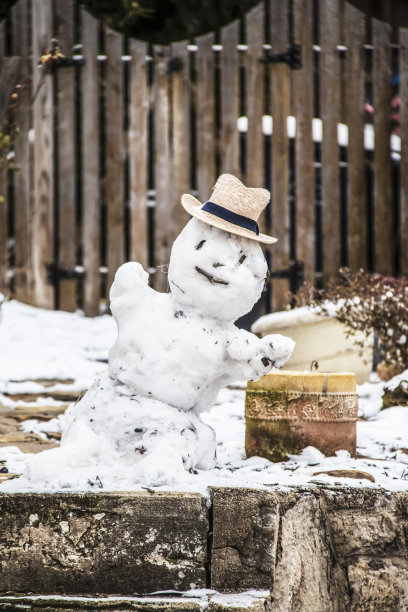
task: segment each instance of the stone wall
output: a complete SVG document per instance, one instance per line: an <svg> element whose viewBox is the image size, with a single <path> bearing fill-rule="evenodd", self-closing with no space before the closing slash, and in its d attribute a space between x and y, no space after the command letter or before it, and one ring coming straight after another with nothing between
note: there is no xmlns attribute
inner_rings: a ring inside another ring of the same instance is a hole
<svg viewBox="0 0 408 612"><path fill-rule="evenodd" d="M181 591L197 588L211 588L221 592L237 592L252 589L271 590L272 596L268 609L275 611L339 612L344 611L408 611L408 492L389 493L369 488L311 487L289 491L218 488L211 489L212 507L208 509L206 499L198 494L182 493L74 494L0 494L0 592L122 595L143 594L171 589Z"/></svg>

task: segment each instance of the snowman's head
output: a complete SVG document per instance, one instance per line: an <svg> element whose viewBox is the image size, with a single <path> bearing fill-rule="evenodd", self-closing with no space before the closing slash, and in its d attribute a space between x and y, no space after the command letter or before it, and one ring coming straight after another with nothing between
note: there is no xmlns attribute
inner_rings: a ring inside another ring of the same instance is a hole
<svg viewBox="0 0 408 612"><path fill-rule="evenodd" d="M267 272L267 265L261 248L258 242L217 228L192 218L173 244L170 260L168 280L171 292L177 302L181 305L200 310L203 314L222 320L233 322L251 310L260 297Z"/></svg>

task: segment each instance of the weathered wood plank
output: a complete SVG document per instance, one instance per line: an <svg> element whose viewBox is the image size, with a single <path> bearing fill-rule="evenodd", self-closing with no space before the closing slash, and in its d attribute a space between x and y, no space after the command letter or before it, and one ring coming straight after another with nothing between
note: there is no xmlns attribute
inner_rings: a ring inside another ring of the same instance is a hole
<svg viewBox="0 0 408 612"><path fill-rule="evenodd" d="M239 40L239 22L235 21L222 29L221 34L222 49L221 58L221 122L220 141L221 163L221 171L230 173L240 178L240 164L239 133L237 127L237 122L239 115L239 53L237 47Z"/></svg>
<svg viewBox="0 0 408 612"><path fill-rule="evenodd" d="M76 199L75 152L75 76L74 67L65 67L57 72L56 85L57 89L58 121L58 134L57 167L58 187L56 204L58 209L58 245L57 250L59 266L63 269L73 270L76 262ZM63 53L68 57L72 57L73 39L73 2L65 0L55 0L55 15L56 35ZM67 311L74 312L77 306L77 279L63 280L59 282L58 291L58 308Z"/></svg>
<svg viewBox="0 0 408 612"><path fill-rule="evenodd" d="M130 44L131 62L130 116L129 143L130 171L130 202L131 226L130 233L131 237L130 254L132 260L140 262L145 269L148 265L147 208L147 177L148 171L147 167L148 153L148 115L149 107L147 81L147 65L146 61L147 47L145 43L133 40Z"/></svg>
<svg viewBox="0 0 408 612"><path fill-rule="evenodd" d="M106 143L107 151L105 184L106 188L107 220L107 250L108 272L108 289L111 285L117 269L125 260L124 221L124 162L125 156L123 122L123 110L124 105L123 94L123 80L122 51L123 39L121 35L111 30L106 30L106 51L107 55L106 70Z"/></svg>
<svg viewBox="0 0 408 612"><path fill-rule="evenodd" d="M100 291L100 276L99 272L100 260L100 184L99 180L100 172L99 164L100 154L99 131L99 115L98 111L100 90L99 81L99 68L97 59L98 49L98 21L84 9L81 13L82 27L82 51L85 61L81 71L82 95L81 94L82 112L81 137L82 149L82 188L83 202L82 241L83 263L85 274L83 306L86 316L95 316L99 314Z"/></svg>
<svg viewBox="0 0 408 612"><path fill-rule="evenodd" d="M154 221L155 225L154 237L155 241L155 264L157 268L156 276L153 280L155 288L161 291L167 291L167 269L160 266L167 266L169 262L170 251L172 243L170 238L173 234L172 204L173 200L173 189L171 165L170 130L170 79L167 68L170 57L170 47L155 47L154 51L155 67L154 98L154 160L156 201Z"/></svg>
<svg viewBox="0 0 408 612"><path fill-rule="evenodd" d="M289 67L283 63L271 64L271 108L273 120L272 151L271 233L278 238L278 242L271 247L271 254L272 270L280 270L289 268L290 258L290 214L289 191L289 142L287 132L287 118L290 114L291 94L291 77ZM271 5L271 32L273 53L281 53L287 50L288 42L288 5L287 0L274 0ZM287 305L289 286L287 279L274 278L272 284L272 310L282 310Z"/></svg>
<svg viewBox="0 0 408 612"><path fill-rule="evenodd" d="M9 289L8 272L9 259L8 238L8 216L10 208L8 185L8 181L7 162L3 159L0 163L0 292L8 293ZM8 111L10 110L11 96L18 78L21 63L19 57L0 57L0 126L4 131L4 135L7 136L8 130Z"/></svg>
<svg viewBox="0 0 408 612"><path fill-rule="evenodd" d="M393 245L392 226L391 163L390 138L391 87L391 63L390 42L391 26L378 20L373 19L372 24L374 50L373 55L373 95L375 144L373 168L374 172L374 265L376 272L383 274L392 274Z"/></svg>
<svg viewBox="0 0 408 612"><path fill-rule="evenodd" d="M6 49L6 36L5 25L5 21L3 20L0 24L0 60L4 57Z"/></svg>
<svg viewBox="0 0 408 612"><path fill-rule="evenodd" d="M346 92L345 99L345 121L348 128L348 148L347 152L348 170L347 211L348 265L352 271L356 271L360 268L366 268L367 262L367 235L366 212L364 132L364 53L365 31L365 15L349 3L345 3L343 18L344 43L347 48L343 87Z"/></svg>
<svg viewBox="0 0 408 612"><path fill-rule="evenodd" d="M7 56L0 59L0 77L1 81L0 98L0 122L2 123L7 117L11 102L11 96L18 81L18 76L20 69L20 58L17 56Z"/></svg>
<svg viewBox="0 0 408 612"><path fill-rule="evenodd" d="M245 105L248 122L246 141L246 186L259 187L264 186L264 139L262 127L262 119L264 111L264 67L259 61L263 54L263 41L264 7L261 3L246 15L246 37L247 45L245 71ZM261 232L268 231L264 212L260 219L259 226Z"/></svg>
<svg viewBox="0 0 408 612"><path fill-rule="evenodd" d="M215 151L215 102L214 79L214 59L212 47L214 40L214 34L210 33L196 39L198 49L196 55L197 78L196 87L196 124L197 160L197 179L198 197L201 202L206 201L216 180Z"/></svg>
<svg viewBox="0 0 408 612"><path fill-rule="evenodd" d="M37 306L47 308L54 308L54 290L46 281L46 264L54 260L54 121L53 104L54 80L52 75L45 72L44 67L38 67L42 53L48 48L53 35L52 12L52 0L32 0L33 86L34 97L33 110L33 121L35 134L34 151L34 203L32 229L33 293L33 303Z"/></svg>
<svg viewBox="0 0 408 612"><path fill-rule="evenodd" d="M173 235L170 237L173 242L190 217L181 205L181 196L190 190L190 168L192 156L190 149L191 122L190 117L191 94L190 83L190 59L187 47L188 41L183 41L172 45L171 51L173 62L176 58L181 61L180 68L172 72L171 76L172 82L172 151L173 173L173 193L172 214L175 222Z"/></svg>
<svg viewBox="0 0 408 612"><path fill-rule="evenodd" d="M19 74L17 78L19 85L17 103L14 110L14 119L18 130L14 138L15 163L19 170L13 174L14 192L14 227L15 231L14 254L14 295L21 301L30 301L32 279L31 270L32 266L31 257L31 222L30 199L30 156L29 152L30 106L30 90L29 79L32 69L29 59L29 19L28 0L20 0L12 9L12 33L11 42L13 55L20 55L21 59Z"/></svg>
<svg viewBox="0 0 408 612"><path fill-rule="evenodd" d="M0 164L0 293L5 293L6 291L7 256L7 223L6 182L7 174ZM2 62L5 51L5 26L4 21L0 23L0 65Z"/></svg>
<svg viewBox="0 0 408 612"><path fill-rule="evenodd" d="M319 21L320 43L321 48L320 61L320 93L321 117L323 124L322 159L322 180L323 270L325 281L336 275L340 265L340 210L339 187L339 154L337 128L340 118L340 67L337 47L339 43L340 21L340 0L320 0L319 6L320 12Z"/></svg>
<svg viewBox="0 0 408 612"><path fill-rule="evenodd" d="M295 168L296 178L296 259L304 263L304 277L306 282L313 282L315 270L315 222L314 199L314 148L312 128L314 97L313 36L313 0L294 0L294 38L296 43L302 45L302 69L292 71L293 105L293 111L296 118L296 138L295 142L296 152Z"/></svg>
<svg viewBox="0 0 408 612"><path fill-rule="evenodd" d="M399 31L400 53L400 64L399 68L400 82L400 129L401 145L400 178L400 224L399 247L399 270L401 275L408 276L408 28L401 28Z"/></svg>
<svg viewBox="0 0 408 612"><path fill-rule="evenodd" d="M8 223L7 204L7 173L4 168L0 164L0 294L8 294L8 289L7 270L8 264L8 234L7 227Z"/></svg>

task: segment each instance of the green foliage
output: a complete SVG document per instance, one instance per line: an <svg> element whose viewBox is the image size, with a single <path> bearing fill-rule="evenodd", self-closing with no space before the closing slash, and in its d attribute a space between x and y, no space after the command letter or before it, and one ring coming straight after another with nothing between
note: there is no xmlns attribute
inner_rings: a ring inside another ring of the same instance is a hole
<svg viewBox="0 0 408 612"><path fill-rule="evenodd" d="M378 337L379 347L383 358L386 364L395 366L402 370L408 367L408 278L400 278L388 277L377 274L369 274L361 270L357 273L351 273L346 269L340 269L340 279L331 283L326 290L316 290L306 286L301 288L295 298L297 305L314 305L321 314L333 314L332 304L336 304L335 317L347 327L348 332L352 337L358 331L363 331L368 337L373 329Z"/></svg>
<svg viewBox="0 0 408 612"><path fill-rule="evenodd" d="M157 44L167 44L178 40L189 39L207 32L216 30L228 23L243 16L251 7L259 3L259 0L188 0L141 0L137 1L129 0L79 0L81 5L87 9L96 17L100 19L108 26L125 33L131 37Z"/></svg>
<svg viewBox="0 0 408 612"><path fill-rule="evenodd" d="M78 4L88 10L106 25L131 37L156 44L168 44L175 41L189 39L211 31L215 31L234 20L243 16L249 9L258 4L260 0L88 0L75 0ZM0 22L6 17L10 9L19 0L0 0Z"/></svg>

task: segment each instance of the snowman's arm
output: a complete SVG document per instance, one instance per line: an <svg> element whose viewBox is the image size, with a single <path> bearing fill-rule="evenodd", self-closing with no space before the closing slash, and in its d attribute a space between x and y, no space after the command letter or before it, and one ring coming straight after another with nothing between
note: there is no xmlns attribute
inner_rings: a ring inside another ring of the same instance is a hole
<svg viewBox="0 0 408 612"><path fill-rule="evenodd" d="M227 352L229 357L233 363L234 375L248 379L255 380L266 374L273 369L282 367L289 358L294 348L295 344L291 339L278 334L269 335L261 339L250 333L243 330L236 330L229 340L227 348Z"/></svg>
<svg viewBox="0 0 408 612"><path fill-rule="evenodd" d="M149 275L138 262L127 262L118 268L113 282L110 291L111 308L114 315L117 310L122 309L126 306L130 307L134 309L138 303L143 302L155 293L153 289L149 287L148 282Z"/></svg>

